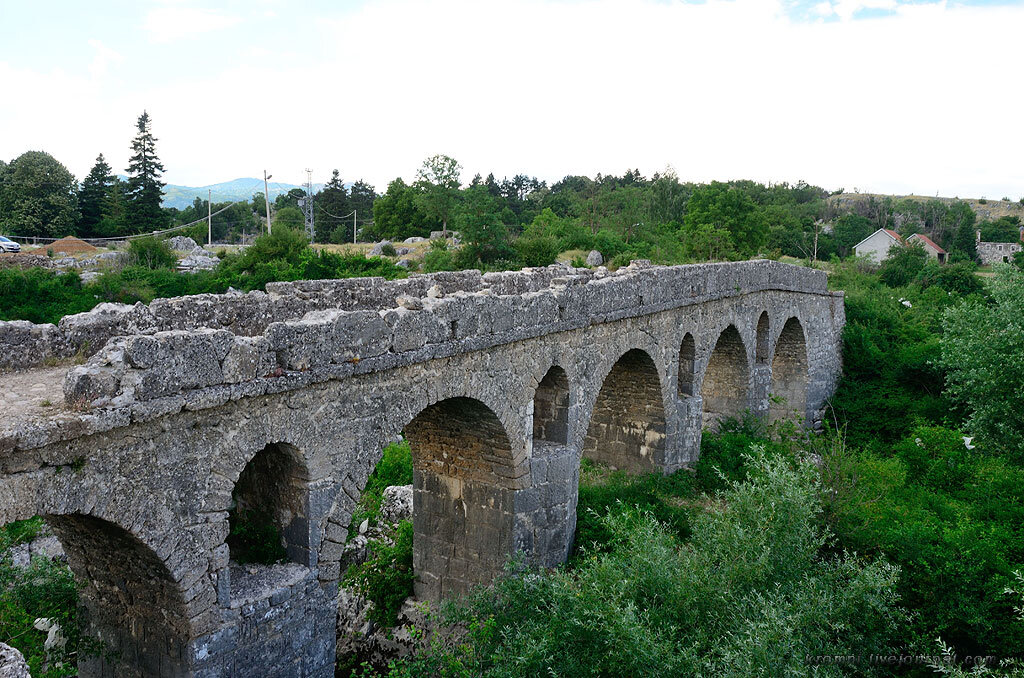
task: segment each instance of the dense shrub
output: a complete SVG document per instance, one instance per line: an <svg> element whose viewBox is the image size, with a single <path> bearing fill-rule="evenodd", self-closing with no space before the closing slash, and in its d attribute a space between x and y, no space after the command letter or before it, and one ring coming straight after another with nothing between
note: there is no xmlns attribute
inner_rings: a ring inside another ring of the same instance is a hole
<svg viewBox="0 0 1024 678"><path fill-rule="evenodd" d="M99 302L83 288L79 275L75 272L60 274L54 271L40 268L32 268L25 270L14 268L0 268L0 298L3 302L0 306L0 320L27 320L37 323L56 323L62 316L87 311Z"/></svg>
<svg viewBox="0 0 1024 678"><path fill-rule="evenodd" d="M369 615L370 619L384 626L394 626L403 601L413 594L414 575L413 570L413 523L405 519L399 523L393 534L393 544L380 539L369 544L370 556L364 563L352 567L346 574L343 583L351 586L375 605Z"/></svg>
<svg viewBox="0 0 1024 678"><path fill-rule="evenodd" d="M920 427L894 446L892 457L855 451L825 456L830 472L829 514L840 543L847 549L869 554L880 554L901 567L899 589L906 605L915 611L912 638L922 647L932 648L937 635L963 653L1011 656L1024 647L1024 625L1015 618L1011 600L1003 590L1013 584L1013 571L1024 567L1024 469L980 449L969 450L959 432L939 427Z"/></svg>
<svg viewBox="0 0 1024 678"><path fill-rule="evenodd" d="M411 449L408 442L404 441L390 444L384 448L382 457L369 477L353 514L349 531L350 537L357 534L359 524L368 519L370 525L376 525L383 496L383 492L387 487L412 484L413 479Z"/></svg>
<svg viewBox="0 0 1024 678"><path fill-rule="evenodd" d="M879 275L883 283L890 287L902 287L907 285L917 278L924 268L929 257L921 245L915 243L909 246L896 246L890 249L888 256L882 264L879 271Z"/></svg>
<svg viewBox="0 0 1024 678"><path fill-rule="evenodd" d="M601 517L612 543L608 552L586 554L576 569L511 575L471 597L453 615L470 626L469 639L454 648L437 644L391 669L391 676L693 676L807 675L809 656L884 653L904 618L894 591L896 568L843 555L824 557L821 550L829 541L820 524L821 507L812 469L754 452L748 482L734 483L694 520L692 541L685 545L649 514L620 506ZM815 676L870 675L873 666L814 665Z"/></svg>
<svg viewBox="0 0 1024 678"><path fill-rule="evenodd" d="M129 260L133 265L151 269L171 269L176 266L177 258L170 248L166 240L152 237L147 237L134 239L130 242L128 252Z"/></svg>

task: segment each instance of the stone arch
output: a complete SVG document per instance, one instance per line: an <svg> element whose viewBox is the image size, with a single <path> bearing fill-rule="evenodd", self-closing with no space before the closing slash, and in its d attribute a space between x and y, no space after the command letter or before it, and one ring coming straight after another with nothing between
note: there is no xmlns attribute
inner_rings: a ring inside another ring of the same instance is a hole
<svg viewBox="0 0 1024 678"><path fill-rule="evenodd" d="M619 468L637 472L653 471L663 462L666 440L666 417L660 377L654 361L646 351L632 348L621 356L606 376L596 400L583 446L583 457Z"/></svg>
<svg viewBox="0 0 1024 678"><path fill-rule="evenodd" d="M680 346L679 355L678 380L678 393L680 397L691 397L696 395L695 390L696 366L696 347L694 337L690 332L686 333Z"/></svg>
<svg viewBox="0 0 1024 678"><path fill-rule="evenodd" d="M418 597L435 601L464 593L472 585L488 583L500 573L513 549L514 493L528 478L525 459L515 459L506 429L492 410L480 401L466 397L453 397L426 407L405 428L413 459L413 507L415 592Z"/></svg>
<svg viewBox="0 0 1024 678"><path fill-rule="evenodd" d="M755 351L755 360L757 364L767 364L770 353L769 345L770 341L770 322L769 315L766 310L760 314L756 328Z"/></svg>
<svg viewBox="0 0 1024 678"><path fill-rule="evenodd" d="M232 491L232 506L229 515L229 525L233 528L242 522L271 525L280 531L282 544L289 560L310 567L315 566L315 550L311 548L311 537L309 513L309 472L302 455L295 446L285 443L273 443L265 446L250 459L240 473ZM238 541L229 536L228 541L232 560L236 560L241 548Z"/></svg>
<svg viewBox="0 0 1024 678"><path fill-rule="evenodd" d="M771 395L769 407L769 421L773 422L795 415L798 423L802 425L805 421L807 413L807 397L809 382L809 372L806 339L803 327L798 318L790 317L785 323L776 343L772 364Z"/></svg>
<svg viewBox="0 0 1024 678"><path fill-rule="evenodd" d="M722 331L717 340L704 373L701 393L703 400L703 427L715 430L723 418L738 416L749 407L749 371L746 347L740 334L735 325L730 324Z"/></svg>
<svg viewBox="0 0 1024 678"><path fill-rule="evenodd" d="M557 365L553 365L540 382L535 393L533 407L533 438L535 449L538 444L563 445L568 444L570 395L568 378L564 369Z"/></svg>
<svg viewBox="0 0 1024 678"><path fill-rule="evenodd" d="M84 632L103 643L103 651L95 656L83 656L79 662L79 675L84 677L113 675L131 677L163 675L185 675L189 670L188 646L192 633L188 610L181 588L164 561L147 545L127 530L107 520L84 514L43 515L63 546L71 569L82 587L80 594Z"/></svg>

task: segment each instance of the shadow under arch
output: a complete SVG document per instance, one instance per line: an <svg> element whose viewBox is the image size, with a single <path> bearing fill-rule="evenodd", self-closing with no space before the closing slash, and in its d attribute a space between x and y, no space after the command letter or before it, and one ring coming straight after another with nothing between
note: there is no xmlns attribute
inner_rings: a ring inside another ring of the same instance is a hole
<svg viewBox="0 0 1024 678"><path fill-rule="evenodd" d="M187 605L180 587L165 564L152 549L127 530L104 519L82 514L48 515L43 516L59 539L66 553L69 566L81 585L80 604L82 611L83 633L100 641L104 650L98 654L80 658L78 668L80 677L108 676L143 677L163 675L173 676L186 675L190 671L188 647L192 634Z"/></svg>
<svg viewBox="0 0 1024 678"><path fill-rule="evenodd" d="M785 323L776 343L771 370L771 384L769 404L769 421L773 422L794 417L798 425L805 425L807 414L807 396L809 381L809 372L805 333L801 322L795 317L790 317Z"/></svg>
<svg viewBox="0 0 1024 678"><path fill-rule="evenodd" d="M740 416L749 406L749 371L746 347L740 334L735 325L730 324L720 334L710 357L703 377L701 393L703 401L703 428L716 430L724 418Z"/></svg>
<svg viewBox="0 0 1024 678"><path fill-rule="evenodd" d="M583 457L621 469L637 472L655 471L664 462L666 431L666 417L660 377L654 361L648 353L640 349L631 349L621 356L605 378L596 400L584 442Z"/></svg>
<svg viewBox="0 0 1024 678"><path fill-rule="evenodd" d="M514 458L510 438L496 414L481 401L466 397L453 397L433 404L422 410L404 429L412 451L413 473L413 564L416 575L415 592L418 598L435 601L462 594L473 585L488 583L502 571L514 547L514 493L528 482L528 465Z"/></svg>
<svg viewBox="0 0 1024 678"><path fill-rule="evenodd" d="M687 332L684 337L681 343L679 352L678 383L678 393L680 397L690 397L695 396L696 362L696 347L694 337L692 333Z"/></svg>
<svg viewBox="0 0 1024 678"><path fill-rule="evenodd" d="M568 377L564 369L557 365L553 365L540 382L535 392L533 407L533 438L535 449L538 444L559 445L566 445L568 441L570 396Z"/></svg>

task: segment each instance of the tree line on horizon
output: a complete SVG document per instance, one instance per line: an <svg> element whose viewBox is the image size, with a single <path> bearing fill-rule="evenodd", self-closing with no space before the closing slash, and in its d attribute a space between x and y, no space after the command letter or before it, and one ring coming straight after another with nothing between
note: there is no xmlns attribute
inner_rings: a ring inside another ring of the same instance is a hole
<svg viewBox="0 0 1024 678"><path fill-rule="evenodd" d="M476 174L464 185L461 165L448 155L427 157L411 184L398 177L389 183L383 195L362 179L346 187L337 169L314 198L314 241L320 243L397 240L452 228L463 236L460 266L544 265L562 251L598 249L606 259L647 258L659 263L737 259L760 255L816 260L848 256L858 242L878 228L890 228L905 236L923 232L950 252L952 262L975 260L975 230L987 241L1012 242L1019 239L1020 217L1009 216L979 222L969 202L872 196L843 205L829 198L839 193L802 182L770 184L741 180L703 184L681 181L672 168L645 178L636 168L619 175L570 175L552 184L524 173L502 179ZM266 197L259 191L248 201L213 203L198 197L185 210L161 207L164 167L157 155L150 116L145 112L138 118L126 182L117 177L101 153L81 185L61 163L44 151L28 151L7 164L0 160L0 233L24 237L119 237L156 231L201 220L212 210L212 235L214 242L241 242L265 229ZM300 229L305 221L299 203L306 193L294 188L274 198L272 225ZM198 224L191 233L198 241L207 239L206 224Z"/></svg>

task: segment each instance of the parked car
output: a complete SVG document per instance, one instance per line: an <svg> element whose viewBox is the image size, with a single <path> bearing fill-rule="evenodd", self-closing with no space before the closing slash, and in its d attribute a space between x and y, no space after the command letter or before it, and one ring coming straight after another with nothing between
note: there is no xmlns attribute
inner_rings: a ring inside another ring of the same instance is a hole
<svg viewBox="0 0 1024 678"><path fill-rule="evenodd" d="M20 252L21 248L20 244L3 236L0 236L0 252L11 252L16 253Z"/></svg>

